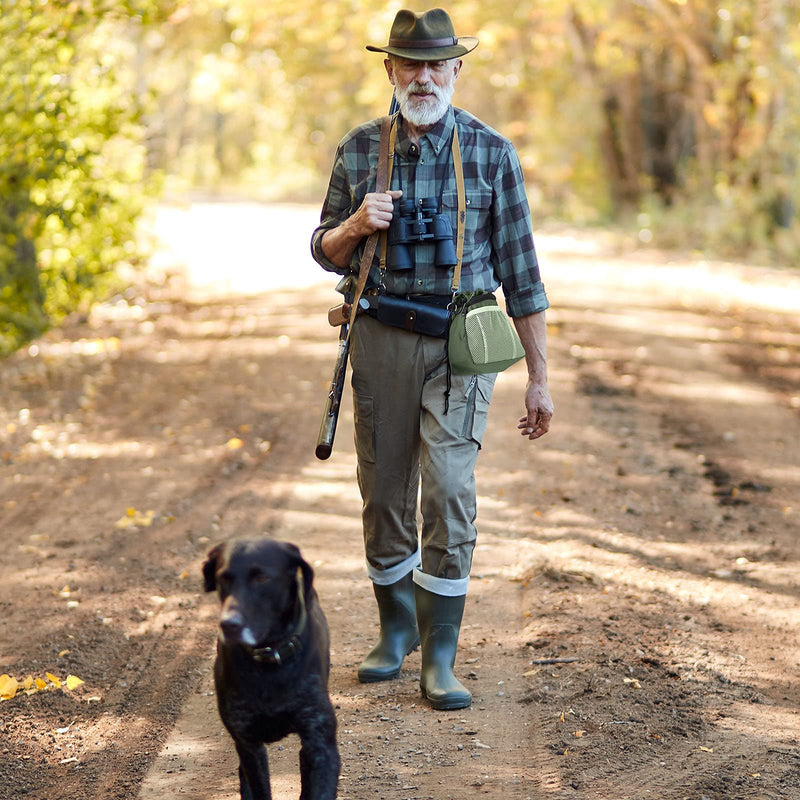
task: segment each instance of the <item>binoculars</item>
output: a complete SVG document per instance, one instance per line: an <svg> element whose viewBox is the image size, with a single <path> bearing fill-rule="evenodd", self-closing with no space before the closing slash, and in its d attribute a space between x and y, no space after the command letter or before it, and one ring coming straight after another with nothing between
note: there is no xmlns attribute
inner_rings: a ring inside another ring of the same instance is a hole
<svg viewBox="0 0 800 800"><path fill-rule="evenodd" d="M403 199L398 202L398 207L390 226L388 243L391 249L390 268L394 270L404 270L413 269L414 263L409 247L425 242L435 243L434 263L436 267L449 268L454 267L457 262L452 226L448 214L440 213L437 198L425 198L418 201L411 199Z"/></svg>

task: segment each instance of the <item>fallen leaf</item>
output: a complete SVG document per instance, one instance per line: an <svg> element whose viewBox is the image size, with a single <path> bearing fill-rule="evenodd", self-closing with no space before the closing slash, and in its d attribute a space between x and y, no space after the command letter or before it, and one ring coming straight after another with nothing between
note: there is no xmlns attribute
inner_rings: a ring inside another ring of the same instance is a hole
<svg viewBox="0 0 800 800"><path fill-rule="evenodd" d="M713 748L703 747L705 746L700 746L697 748L701 751L709 753L714 753Z"/></svg>
<svg viewBox="0 0 800 800"><path fill-rule="evenodd" d="M6 700L13 699L18 691L19 685L18 681L13 677L7 674L0 675L0 700Z"/></svg>
<svg viewBox="0 0 800 800"><path fill-rule="evenodd" d="M33 687L33 677L29 674L22 682L22 688L27 691Z"/></svg>
<svg viewBox="0 0 800 800"><path fill-rule="evenodd" d="M244 442L240 439L236 437L227 440L226 447L230 450L235 450L240 449L244 446Z"/></svg>
<svg viewBox="0 0 800 800"><path fill-rule="evenodd" d="M47 688L47 683L43 680L41 678L37 677L35 680L35 686L37 690L41 691Z"/></svg>
<svg viewBox="0 0 800 800"><path fill-rule="evenodd" d="M84 683L84 681L76 676L72 675L68 675L66 679L66 687L69 691L73 690Z"/></svg>
<svg viewBox="0 0 800 800"><path fill-rule="evenodd" d="M45 672L46 676L49 681L57 688L61 688L62 682L58 677L49 672Z"/></svg>
<svg viewBox="0 0 800 800"><path fill-rule="evenodd" d="M581 738L586 734L586 730L578 730L573 733L575 738Z"/></svg>
<svg viewBox="0 0 800 800"><path fill-rule="evenodd" d="M67 649L60 651L58 655L59 659L64 657L70 653L70 649Z"/></svg>
<svg viewBox="0 0 800 800"><path fill-rule="evenodd" d="M126 529L136 527L148 527L152 525L155 517L155 513L152 509L143 513L138 511L134 508L128 508L125 515L114 524L117 529Z"/></svg>
<svg viewBox="0 0 800 800"><path fill-rule="evenodd" d="M637 689L641 689L641 685L638 679L625 677L623 680L625 684L630 684Z"/></svg>

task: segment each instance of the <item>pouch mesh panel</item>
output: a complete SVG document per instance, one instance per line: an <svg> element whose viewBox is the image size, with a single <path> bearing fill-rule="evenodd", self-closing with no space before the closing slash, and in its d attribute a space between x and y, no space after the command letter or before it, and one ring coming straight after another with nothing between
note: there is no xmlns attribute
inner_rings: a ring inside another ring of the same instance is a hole
<svg viewBox="0 0 800 800"><path fill-rule="evenodd" d="M489 359L489 346L491 341L493 351L505 354L511 354L518 350L513 331L504 318L504 312L496 306L487 306L473 309L465 317L465 328L468 347L471 355L476 363L487 363Z"/></svg>

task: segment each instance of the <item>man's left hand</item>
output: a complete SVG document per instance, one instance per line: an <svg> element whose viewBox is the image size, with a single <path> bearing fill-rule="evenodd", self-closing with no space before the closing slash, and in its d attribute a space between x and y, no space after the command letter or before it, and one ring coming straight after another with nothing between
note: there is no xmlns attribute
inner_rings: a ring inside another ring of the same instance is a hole
<svg viewBox="0 0 800 800"><path fill-rule="evenodd" d="M548 432L554 408L547 385L535 384L529 381L526 392L525 401L527 415L520 418L518 427L522 436L532 440L539 438Z"/></svg>

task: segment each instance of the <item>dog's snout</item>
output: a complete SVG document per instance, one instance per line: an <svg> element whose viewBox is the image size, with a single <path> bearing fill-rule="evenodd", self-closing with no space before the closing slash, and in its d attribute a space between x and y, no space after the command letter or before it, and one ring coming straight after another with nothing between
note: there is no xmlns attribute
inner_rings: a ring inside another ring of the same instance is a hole
<svg viewBox="0 0 800 800"><path fill-rule="evenodd" d="M244 626L244 622L240 612L230 612L222 616L220 620L220 627L224 635L229 638L234 639L238 638Z"/></svg>

